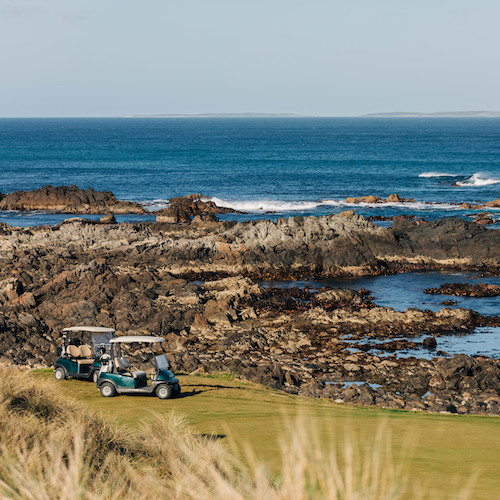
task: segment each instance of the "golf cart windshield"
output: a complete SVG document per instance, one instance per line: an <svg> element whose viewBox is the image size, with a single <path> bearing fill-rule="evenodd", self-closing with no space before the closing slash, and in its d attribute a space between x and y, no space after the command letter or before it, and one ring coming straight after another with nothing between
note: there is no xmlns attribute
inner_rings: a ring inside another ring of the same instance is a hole
<svg viewBox="0 0 500 500"><path fill-rule="evenodd" d="M113 332L106 332L104 333L93 333L92 337L92 341L95 354L96 354L97 357L100 353L100 351L99 346L103 345L108 346L110 345L110 341L113 337Z"/></svg>
<svg viewBox="0 0 500 500"><path fill-rule="evenodd" d="M165 354L163 354L155 356L155 360L158 370L168 370L169 366L169 363Z"/></svg>

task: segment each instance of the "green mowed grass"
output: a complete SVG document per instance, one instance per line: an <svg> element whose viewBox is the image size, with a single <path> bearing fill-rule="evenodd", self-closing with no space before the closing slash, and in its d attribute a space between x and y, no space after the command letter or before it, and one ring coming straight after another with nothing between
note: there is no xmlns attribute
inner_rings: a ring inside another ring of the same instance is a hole
<svg viewBox="0 0 500 500"><path fill-rule="evenodd" d="M315 431L323 445L343 447L347 436L361 448L367 443L373 444L375 435L381 430L386 434L395 463L404 462L405 475L412 485L426 491L429 498L449 498L450 491L457 491L457 485L465 484L475 475L471 498L497 498L500 490L500 418L494 417L430 414L355 407L336 404L330 401L291 396L253 384L231 379L226 376L180 375L183 393L179 399L161 400L155 397L139 396L121 396L113 398L103 398L93 383L83 381L69 380L59 382L61 389L95 410L119 423L133 427L154 418L159 414L172 411L184 415L197 432L214 435L222 443L226 443L244 462L249 460L248 449L274 473L279 473L281 456L280 443L296 425L306 425ZM38 377L52 377L51 373L33 373Z"/></svg>

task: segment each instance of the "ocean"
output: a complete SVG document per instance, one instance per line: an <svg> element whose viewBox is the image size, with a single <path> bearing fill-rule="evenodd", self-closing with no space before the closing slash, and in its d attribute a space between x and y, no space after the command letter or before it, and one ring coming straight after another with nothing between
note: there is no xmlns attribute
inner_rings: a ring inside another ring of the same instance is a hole
<svg viewBox="0 0 500 500"><path fill-rule="evenodd" d="M248 213L224 217L240 220L335 213L349 209L366 216L412 214L428 219L454 215L465 217L474 215L478 211L458 209L456 202L483 203L500 197L500 119L492 118L157 118L74 118L70 119L0 119L0 192L36 189L46 184L59 185L74 184L81 188L112 191L119 199L137 201L152 210L164 207L170 197L199 193L216 202ZM0 222L23 226L58 222L65 217L59 214L0 212ZM384 198L393 193L414 199L414 203L379 205L348 205L343 200L349 196L377 195ZM152 220L153 216L119 216L118 220ZM489 210L495 219L500 219L500 210Z"/></svg>

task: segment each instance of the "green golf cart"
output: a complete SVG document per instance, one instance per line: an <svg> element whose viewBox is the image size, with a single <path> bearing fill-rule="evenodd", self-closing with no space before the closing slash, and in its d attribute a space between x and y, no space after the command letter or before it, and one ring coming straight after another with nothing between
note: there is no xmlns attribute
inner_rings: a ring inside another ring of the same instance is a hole
<svg viewBox="0 0 500 500"><path fill-rule="evenodd" d="M87 326L76 326L63 329L61 353L54 365L54 375L57 380L63 380L67 378L73 378L97 381L98 376L101 365L101 358L110 348L110 341L115 333L114 329L110 328ZM92 346L88 345L88 340L91 340Z"/></svg>
<svg viewBox="0 0 500 500"><path fill-rule="evenodd" d="M111 351L101 357L102 366L97 381L97 385L103 397L112 397L118 394L156 395L159 399L168 399L179 395L181 391L178 379L168 370L169 364L164 350L160 344L166 340L164 338L151 336L120 336L110 340ZM147 351L152 373L149 379L145 371L134 369L123 353L125 344L145 344L149 347Z"/></svg>

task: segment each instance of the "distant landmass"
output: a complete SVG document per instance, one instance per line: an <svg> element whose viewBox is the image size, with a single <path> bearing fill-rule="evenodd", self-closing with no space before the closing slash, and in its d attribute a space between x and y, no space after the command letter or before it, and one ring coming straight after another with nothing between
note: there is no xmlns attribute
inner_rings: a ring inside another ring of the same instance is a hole
<svg viewBox="0 0 500 500"><path fill-rule="evenodd" d="M288 117L300 117L304 115L292 114L282 114L260 113L208 113L204 114L165 114L143 115L128 115L124 117L137 118L209 118L261 118Z"/></svg>
<svg viewBox="0 0 500 500"><path fill-rule="evenodd" d="M122 118L301 118L312 117L333 118L338 116L305 115L289 113L206 113L202 114L162 114L126 115ZM413 117L431 118L434 117L464 118L477 117L487 117L500 118L500 111L455 111L453 112L434 112L430 113L414 112L387 112L366 114L357 116L357 118L375 117L388 118Z"/></svg>
<svg viewBox="0 0 500 500"><path fill-rule="evenodd" d="M458 112L435 112L431 113L411 112L400 112L378 113L373 113L369 114L361 115L361 117L423 117L443 117L458 118L481 117L493 117L497 118L500 117L500 112L496 111L460 111Z"/></svg>

